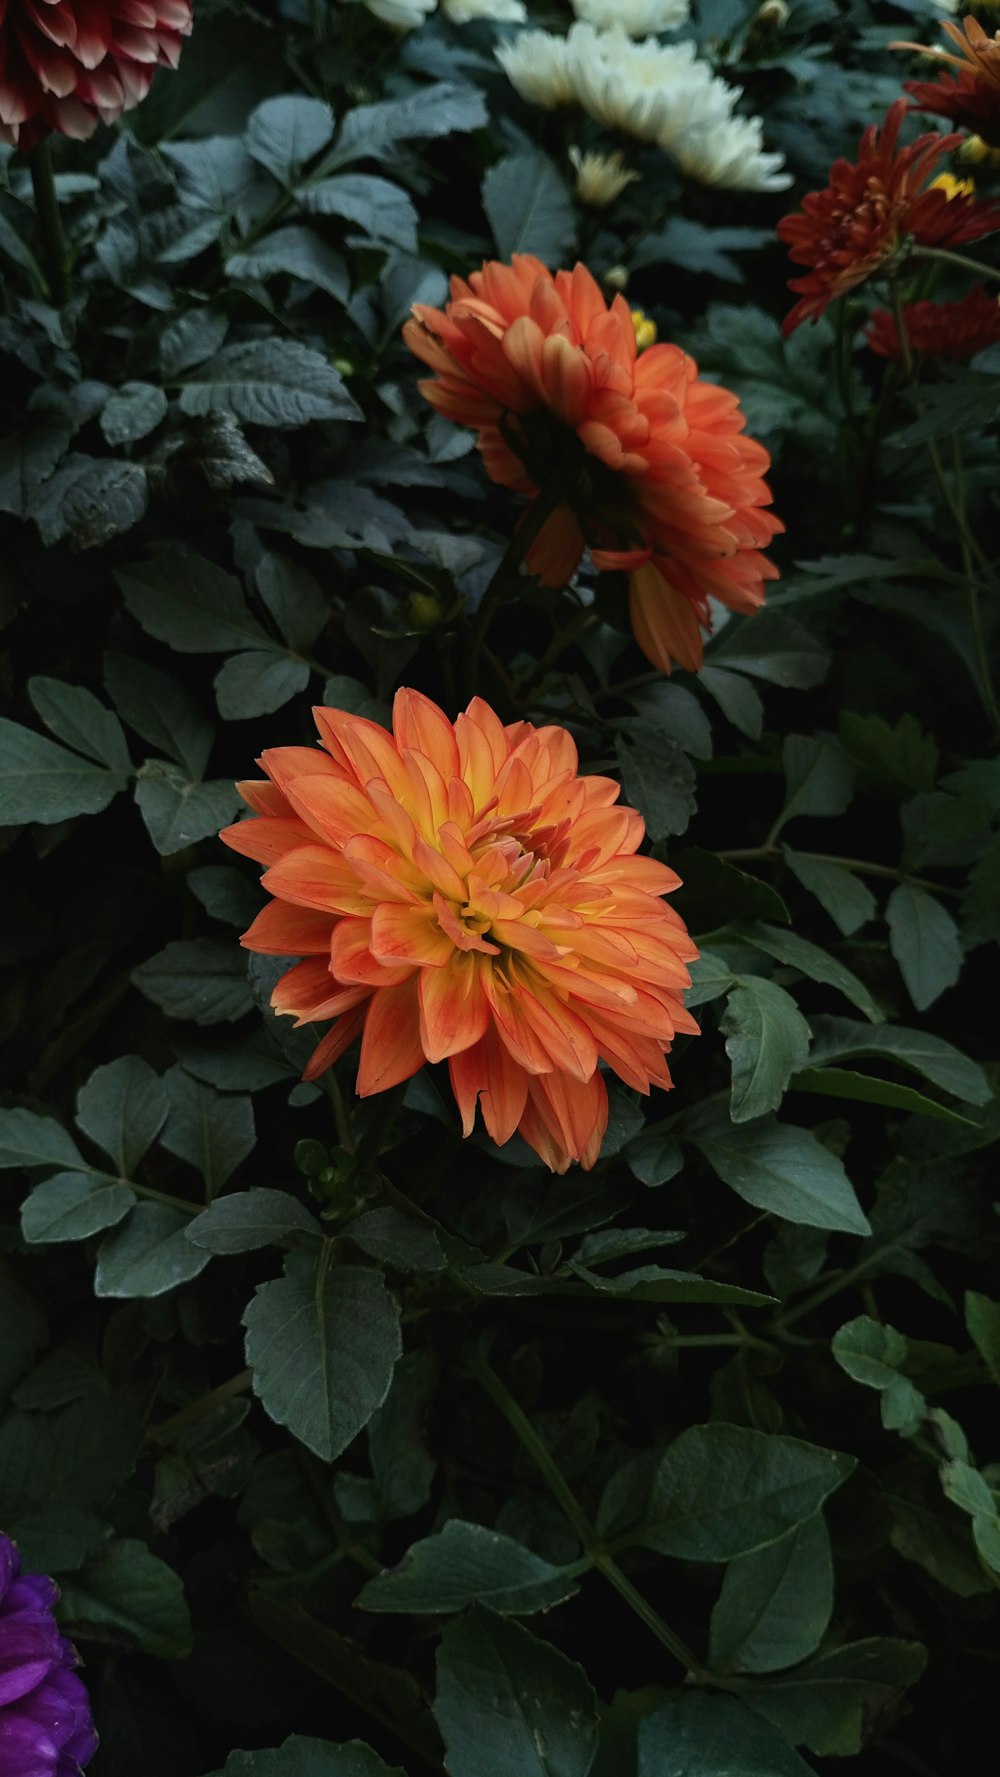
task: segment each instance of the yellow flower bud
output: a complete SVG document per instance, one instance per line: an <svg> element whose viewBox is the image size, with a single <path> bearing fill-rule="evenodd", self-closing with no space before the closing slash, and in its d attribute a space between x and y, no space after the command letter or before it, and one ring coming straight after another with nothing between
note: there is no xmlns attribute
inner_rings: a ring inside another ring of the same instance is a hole
<svg viewBox="0 0 1000 1777"><path fill-rule="evenodd" d="M657 326L645 313L641 308L631 310L631 317L635 333L637 349L640 353L656 343L657 337Z"/></svg>

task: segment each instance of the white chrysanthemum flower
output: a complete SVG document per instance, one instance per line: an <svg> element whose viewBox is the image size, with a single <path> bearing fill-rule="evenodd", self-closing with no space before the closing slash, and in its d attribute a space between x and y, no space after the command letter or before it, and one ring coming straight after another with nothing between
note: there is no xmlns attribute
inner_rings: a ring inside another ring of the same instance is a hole
<svg viewBox="0 0 1000 1777"><path fill-rule="evenodd" d="M440 10L452 24L461 25L472 22L516 23L523 24L527 17L527 10L523 0L440 0Z"/></svg>
<svg viewBox="0 0 1000 1777"><path fill-rule="evenodd" d="M641 175L625 166L623 155L617 151L607 154L592 151L582 152L578 147L570 147L569 158L577 173L575 189L577 198L586 205L601 208L613 202L630 183L638 180Z"/></svg>
<svg viewBox="0 0 1000 1777"><path fill-rule="evenodd" d="M410 31L423 24L436 5L436 0L361 0L367 10L382 22L399 31Z"/></svg>
<svg viewBox="0 0 1000 1777"><path fill-rule="evenodd" d="M559 105L573 102L578 95L569 74L568 61L568 39L542 30L521 31L512 41L497 47L495 55L515 89L524 100L552 110Z"/></svg>
<svg viewBox="0 0 1000 1777"><path fill-rule="evenodd" d="M598 28L604 29L619 28L631 37L643 37L677 28L687 20L690 14L690 0L570 0L576 18Z"/></svg>
<svg viewBox="0 0 1000 1777"><path fill-rule="evenodd" d="M784 157L779 153L763 151L761 118L734 116L710 128L694 127L683 133L670 145L672 153L686 176L703 184L719 187L762 192L785 190L792 182L792 175L784 170Z"/></svg>
<svg viewBox="0 0 1000 1777"><path fill-rule="evenodd" d="M737 96L712 74L707 64L695 60L695 47L691 42L665 47L651 39L635 44L620 31L597 31L586 23L573 24L566 39L568 76L578 102L598 123L642 140L669 146L669 136L697 121L711 122L730 115Z"/></svg>

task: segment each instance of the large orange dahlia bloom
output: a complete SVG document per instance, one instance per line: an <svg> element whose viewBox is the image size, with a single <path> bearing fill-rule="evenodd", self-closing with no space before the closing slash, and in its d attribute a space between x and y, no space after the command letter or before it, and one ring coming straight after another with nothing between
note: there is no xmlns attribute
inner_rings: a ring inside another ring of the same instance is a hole
<svg viewBox="0 0 1000 1777"><path fill-rule="evenodd" d="M466 280L453 276L446 310L417 305L403 332L411 350L436 373L419 386L429 402L448 418L477 429L479 449L491 478L533 499L562 494L525 558L528 566L546 585L565 586L588 547L595 566L629 574L631 623L637 641L654 666L668 672L674 660L693 672L702 664L702 629L710 628L709 596L736 611L753 612L764 600L764 581L778 574L761 552L782 525L769 511L768 453L742 434L745 422L734 394L699 379L696 363L675 345L660 344L638 353L632 315L622 295L609 303L584 266L552 275L536 258L520 254L510 265L490 261Z"/></svg>
<svg viewBox="0 0 1000 1777"><path fill-rule="evenodd" d="M961 135L928 133L901 150L897 141L908 107L902 98L891 106L881 127L869 125L862 137L856 164L840 158L831 166L829 187L804 196L801 213L787 216L777 226L778 237L789 247L791 260L810 268L806 276L791 281L788 288L801 296L784 321L786 335L806 319L818 319L831 302L875 275L910 242L926 247L955 248L1000 228L1000 208L992 201L979 201L962 192L929 183L942 157L961 144Z"/></svg>
<svg viewBox="0 0 1000 1777"><path fill-rule="evenodd" d="M147 94L157 65L177 67L183 38L192 30L191 0L0 0L0 141L28 150L53 132L84 139L92 134L99 120L112 123Z"/></svg>
<svg viewBox="0 0 1000 1777"><path fill-rule="evenodd" d="M665 1058L675 1031L697 1031L681 1000L696 947L662 896L679 885L674 872L637 852L645 831L640 815L616 804L620 787L606 777L577 775L577 749L566 730L519 722L508 727L477 697L453 724L434 703L413 690L400 690L395 699L392 734L370 721L332 708L314 710L323 750L295 747L266 751L260 761L268 780L239 786L254 815L220 835L229 846L269 866L262 882L274 897L242 938L249 950L304 958L281 977L272 996L273 1009L302 1023L336 1019L314 1053L305 1077L317 1078L361 1035L357 1091L364 1097L396 1086L429 1062L447 1061L466 1136L473 1128L477 1099L491 1138L502 1145L517 1130L554 1172L597 1159L609 1107L599 1059L640 1092L672 1085Z"/></svg>
<svg viewBox="0 0 1000 1777"><path fill-rule="evenodd" d="M989 145L1000 148L1000 30L991 37L973 16L967 16L961 26L949 21L941 21L941 26L953 42L958 54L914 43L902 42L891 44L891 48L917 50L957 69L958 77L945 73L936 81L910 81L903 85L915 102L912 109L946 117L977 134Z"/></svg>

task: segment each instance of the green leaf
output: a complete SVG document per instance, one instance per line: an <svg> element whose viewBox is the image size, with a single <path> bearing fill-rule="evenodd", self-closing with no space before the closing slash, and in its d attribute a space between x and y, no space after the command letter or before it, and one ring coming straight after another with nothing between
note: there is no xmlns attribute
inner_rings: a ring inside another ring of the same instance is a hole
<svg viewBox="0 0 1000 1777"><path fill-rule="evenodd" d="M230 254L226 262L227 275L233 280L266 280L277 275L291 276L315 286L344 306L350 297L350 281L346 262L313 229L294 224L275 230L254 243L250 250L238 250Z"/></svg>
<svg viewBox="0 0 1000 1777"><path fill-rule="evenodd" d="M137 775L135 799L155 848L161 856L171 856L207 838L214 838L222 827L234 819L242 803L232 781L191 782L185 770L165 761L151 760L144 764Z"/></svg>
<svg viewBox="0 0 1000 1777"><path fill-rule="evenodd" d="M836 958L797 933L758 923L741 933L742 938L778 961L795 969L807 978L836 988L873 1023L882 1023L884 1015L865 984Z"/></svg>
<svg viewBox="0 0 1000 1777"><path fill-rule="evenodd" d="M708 932L738 919L767 918L788 921L788 911L781 897L769 884L700 847L690 846L678 851L671 850L670 863L681 878L681 887L671 900L693 932Z"/></svg>
<svg viewBox="0 0 1000 1777"><path fill-rule="evenodd" d="M360 420L361 412L347 390L341 375L320 353L290 338L273 336L225 347L211 360L184 374L179 399L182 412L193 416L221 413L246 423L276 428L297 428L313 420Z"/></svg>
<svg viewBox="0 0 1000 1777"><path fill-rule="evenodd" d="M673 216L662 230L644 237L630 255L630 265L636 269L648 265L664 265L681 267L687 272L703 274L736 283L745 281L742 269L731 255L731 251L747 251L768 244L771 238L767 229L740 227L710 227L690 219Z"/></svg>
<svg viewBox="0 0 1000 1777"><path fill-rule="evenodd" d="M34 1362L47 1337L46 1316L39 1305L2 1262L0 1262L0 1408L4 1407L12 1391Z"/></svg>
<svg viewBox="0 0 1000 1777"><path fill-rule="evenodd" d="M297 193L299 203L305 211L325 215L336 215L360 227L366 240L375 245L395 246L412 255L417 252L418 213L408 194L399 186L381 177L365 174L349 173L303 185Z"/></svg>
<svg viewBox="0 0 1000 1777"><path fill-rule="evenodd" d="M10 1526L27 1514L67 1504L75 1510L102 1507L133 1472L143 1437L145 1414L133 1394L122 1388L110 1392L102 1382L65 1406L50 1411L9 1413L0 1426L0 1520Z"/></svg>
<svg viewBox="0 0 1000 1777"><path fill-rule="evenodd" d="M908 1341L895 1329L862 1314L839 1329L832 1342L833 1356L842 1369L857 1383L880 1391L882 1420L886 1429L900 1432L904 1436L915 1436L924 1422L927 1404L923 1396L902 1372L908 1353Z"/></svg>
<svg viewBox="0 0 1000 1777"><path fill-rule="evenodd" d="M673 1693L651 1714L640 1721L638 1777L728 1777L814 1777L810 1769L779 1734L736 1697L691 1691Z"/></svg>
<svg viewBox="0 0 1000 1777"><path fill-rule="evenodd" d="M865 779L870 783L895 795L932 790L936 781L939 756L938 746L932 735L924 733L914 715L906 713L892 726L881 717L845 712L840 717L840 733L843 744Z"/></svg>
<svg viewBox="0 0 1000 1777"><path fill-rule="evenodd" d="M300 1244L302 1235L317 1238L321 1236L320 1226L307 1208L287 1192L265 1187L254 1187L248 1191L229 1194L219 1199L189 1224L186 1237L197 1246L216 1254L232 1254L285 1243L291 1238L293 1244Z"/></svg>
<svg viewBox="0 0 1000 1777"><path fill-rule="evenodd" d="M167 413L168 401L162 389L155 385L139 381L127 381L109 399L103 409L100 419L101 429L110 446L133 443L145 437L154 430Z"/></svg>
<svg viewBox="0 0 1000 1777"><path fill-rule="evenodd" d="M219 652L240 649L265 649L284 655L284 647L273 641L248 610L239 581L206 558L174 545L162 545L145 560L114 571L128 610L148 633L182 653Z"/></svg>
<svg viewBox="0 0 1000 1777"><path fill-rule="evenodd" d="M920 1074L944 1091L976 1106L989 1103L993 1095L988 1079L980 1067L950 1043L930 1033L886 1023L875 1029L852 1020L823 1016L812 1019L813 1045L810 1061L815 1065L867 1056L889 1059Z"/></svg>
<svg viewBox="0 0 1000 1777"><path fill-rule="evenodd" d="M246 960L233 943L209 938L172 941L161 951L133 971L133 980L140 991L170 1018L191 1020L200 1025L235 1021L252 1008L253 999L246 972Z"/></svg>
<svg viewBox="0 0 1000 1777"><path fill-rule="evenodd" d="M764 711L762 701L756 689L737 673L725 670L713 664L706 664L699 673L698 681L701 688L714 698L726 719L741 733L753 740L759 740L763 727Z"/></svg>
<svg viewBox="0 0 1000 1777"><path fill-rule="evenodd" d="M641 1134L628 1143L622 1154L635 1177L648 1187L657 1187L668 1182L682 1170L684 1162L683 1151L673 1134L672 1121L668 1120L670 1126L664 1130L659 1124L647 1125Z"/></svg>
<svg viewBox="0 0 1000 1777"><path fill-rule="evenodd" d="M351 1221L344 1231L367 1255L398 1269L422 1272L433 1272L445 1268L445 1256L433 1228L391 1206L368 1210Z"/></svg>
<svg viewBox="0 0 1000 1777"><path fill-rule="evenodd" d="M261 896L255 884L245 876L239 868L223 865L204 865L188 871L186 880L188 887L211 917L238 929L244 929L253 921L262 904Z"/></svg>
<svg viewBox="0 0 1000 1777"><path fill-rule="evenodd" d="M849 1477L856 1465L854 1457L775 1433L767 1434L738 1426L715 1423L686 1429L656 1464L640 1538L644 1545L681 1559L715 1562L728 1561L774 1544L817 1512L825 1499Z"/></svg>
<svg viewBox="0 0 1000 1777"><path fill-rule="evenodd" d="M732 1561L727 1567L719 1599L711 1615L709 1664L716 1671L771 1672L795 1665L815 1651L828 1627L833 1605L834 1581L830 1540L822 1514L818 1511L776 1542Z"/></svg>
<svg viewBox="0 0 1000 1777"><path fill-rule="evenodd" d="M185 1239L189 1219L180 1211L155 1202L139 1203L124 1223L105 1238L99 1250L94 1280L94 1292L98 1297L131 1298L157 1297L195 1278L210 1261L211 1254L196 1249Z"/></svg>
<svg viewBox="0 0 1000 1777"><path fill-rule="evenodd" d="M965 1323L970 1337L993 1375L995 1381L1000 1385L1000 1305L979 1292L967 1291L964 1300Z"/></svg>
<svg viewBox="0 0 1000 1777"><path fill-rule="evenodd" d="M997 1498L983 1475L961 1458L955 1458L942 1466L940 1473L941 1484L946 1497L972 1519L972 1533L977 1552L987 1567L996 1574L1000 1574L1000 1515Z"/></svg>
<svg viewBox="0 0 1000 1777"><path fill-rule="evenodd" d="M288 655L281 656L271 652L247 652L234 655L223 664L214 681L219 714L227 721L242 720L271 713L305 690L310 678L310 668L307 663Z"/></svg>
<svg viewBox="0 0 1000 1777"><path fill-rule="evenodd" d="M484 97L474 86L447 82L435 82L402 98L369 105L358 105L346 113L332 157L327 157L326 167L339 166L363 157L392 159L397 142L415 138L434 139L456 132L472 130L487 125L489 120Z"/></svg>
<svg viewBox="0 0 1000 1777"><path fill-rule="evenodd" d="M333 114L325 101L297 94L286 94L267 99L251 113L243 139L244 146L252 158L267 169L282 185L291 186L301 166L321 151L332 139L334 128Z"/></svg>
<svg viewBox="0 0 1000 1777"><path fill-rule="evenodd" d="M136 1204L136 1195L122 1180L96 1172L73 1172L57 1173L34 1188L21 1207L21 1228L24 1239L33 1244L83 1240L120 1222Z"/></svg>
<svg viewBox="0 0 1000 1777"><path fill-rule="evenodd" d="M554 163L539 149L528 149L499 160L487 171L482 186L482 202L501 259L509 260L514 253L533 254L549 265L558 265L572 252L576 238L576 215L570 195Z"/></svg>
<svg viewBox="0 0 1000 1777"><path fill-rule="evenodd" d="M111 1631L113 1640L123 1639L126 1645L135 1645L154 1658L183 1659L193 1650L193 1633L182 1581L177 1573L139 1541L128 1539L112 1542L89 1560L81 1572L63 1585L59 1609L60 1621L84 1637L91 1631Z"/></svg>
<svg viewBox="0 0 1000 1777"><path fill-rule="evenodd" d="M195 1168L204 1180L206 1198L211 1201L252 1150L256 1139L252 1103L249 1097L217 1093L211 1087L192 1078L182 1067L175 1066L163 1078L169 1101L169 1110L160 1140L163 1147Z"/></svg>
<svg viewBox="0 0 1000 1777"><path fill-rule="evenodd" d="M730 1114L734 1123L746 1123L779 1106L790 1077L808 1060L809 1028L790 995L772 981L746 974L728 996L720 1028L726 1039L726 1052L732 1063Z"/></svg>
<svg viewBox="0 0 1000 1777"><path fill-rule="evenodd" d="M86 1163L72 1138L54 1118L46 1117L22 1107L0 1109L0 1168L22 1168L46 1165L86 1170Z"/></svg>
<svg viewBox="0 0 1000 1777"><path fill-rule="evenodd" d="M168 1108L166 1089L159 1076L139 1056L127 1055L96 1069L78 1093L76 1119L78 1125L112 1160L124 1178L130 1178L162 1127Z"/></svg>
<svg viewBox="0 0 1000 1777"><path fill-rule="evenodd" d="M138 734L185 770L185 780L200 780L206 767L213 739L213 726L202 714L195 699L178 681L146 664L116 653L107 653L104 658L105 684L122 720Z"/></svg>
<svg viewBox="0 0 1000 1777"><path fill-rule="evenodd" d="M116 716L105 708L90 690L55 679L34 677L28 681L29 695L41 718L58 739L113 772L127 776L131 773L132 763L124 733Z"/></svg>
<svg viewBox="0 0 1000 1777"><path fill-rule="evenodd" d="M794 1223L865 1235L871 1231L842 1164L810 1131L766 1118L747 1124L733 1125L721 1107L708 1104L685 1118L677 1133L699 1149L720 1178L748 1202Z"/></svg>
<svg viewBox="0 0 1000 1777"><path fill-rule="evenodd" d="M958 980L962 964L962 953L957 925L951 916L935 898L909 882L902 882L893 889L888 901L886 913L890 934L890 947L913 1003L920 1010L924 1010Z"/></svg>
<svg viewBox="0 0 1000 1777"><path fill-rule="evenodd" d="M290 649L307 650L324 627L330 614L329 602L313 575L299 563L287 557L267 552L257 565L255 577L259 593L279 628Z"/></svg>
<svg viewBox="0 0 1000 1777"><path fill-rule="evenodd" d="M437 1364L432 1352L422 1348L404 1355L397 1364L388 1396L369 1422L367 1437L374 1479L372 1486L378 1517L385 1522L409 1516L427 1504L438 1464L425 1444L425 1423L431 1409L437 1378Z"/></svg>
<svg viewBox="0 0 1000 1777"><path fill-rule="evenodd" d="M613 1278L591 1271L574 1259L569 1262L571 1272L601 1294L627 1298L633 1300L672 1303L717 1303L734 1307L763 1305L767 1298L742 1287L704 1278L697 1272L677 1270L652 1265L637 1267ZM473 1268L464 1275L472 1281L480 1268ZM560 1293L556 1281L546 1293Z"/></svg>
<svg viewBox="0 0 1000 1777"><path fill-rule="evenodd" d="M247 1360L254 1372L254 1386L267 1412L323 1460L330 1462L351 1442L386 1398L401 1348L398 1307L376 1271L360 1267L316 1265L295 1254L286 1266L286 1277L260 1286L244 1315Z"/></svg>
<svg viewBox="0 0 1000 1777"><path fill-rule="evenodd" d="M778 830L794 818L802 816L830 817L843 813L850 803L853 792L853 776L849 761L834 741L817 735L809 736L789 734L783 742L783 758L786 780L786 800L780 816Z"/></svg>
<svg viewBox="0 0 1000 1777"><path fill-rule="evenodd" d="M362 1608L379 1612L418 1614L453 1613L477 1602L505 1614L530 1614L546 1610L577 1592L578 1569L553 1565L511 1538L477 1524L451 1518L440 1532L414 1544L396 1567L367 1582L355 1602Z"/></svg>
<svg viewBox="0 0 1000 1777"><path fill-rule="evenodd" d="M280 1748L231 1752L223 1770L212 1774L212 1777L406 1777L398 1767L388 1768L370 1747L356 1740L340 1745L293 1734Z"/></svg>
<svg viewBox="0 0 1000 1777"><path fill-rule="evenodd" d="M582 1668L522 1625L479 1606L446 1627L437 1654L437 1692L434 1711L446 1748L446 1767L451 1777L588 1777L598 1747L597 1699Z"/></svg>
<svg viewBox="0 0 1000 1777"><path fill-rule="evenodd" d="M927 1660L926 1649L918 1643L886 1638L873 1638L839 1646L786 1674L747 1686L744 1694L754 1709L771 1721L789 1741L804 1745L819 1756L850 1756L892 1723L905 1691L921 1677Z"/></svg>
<svg viewBox="0 0 1000 1777"><path fill-rule="evenodd" d="M694 769L682 748L651 722L628 721L626 734L615 735L615 750L627 800L643 815L649 837L655 840L685 832L695 808Z"/></svg>
<svg viewBox="0 0 1000 1777"><path fill-rule="evenodd" d="M161 366L165 379L174 380L185 371L213 356L223 345L228 329L228 318L217 309L202 308L191 310L178 316L165 327L160 337L159 348Z"/></svg>
<svg viewBox="0 0 1000 1777"><path fill-rule="evenodd" d="M789 1090L800 1091L857 1102L878 1104L913 1114L974 1128L973 1121L908 1086L845 1069L809 1067L794 1075L789 1084Z"/></svg>
<svg viewBox="0 0 1000 1777"><path fill-rule="evenodd" d="M7 825L29 822L51 824L80 815L101 812L126 785L126 775L95 764L21 725L0 717L0 823Z"/></svg>
<svg viewBox="0 0 1000 1777"><path fill-rule="evenodd" d="M864 883L842 865L793 851L786 845L782 845L782 855L787 866L807 891L815 896L843 935L850 936L871 919L876 911L876 899Z"/></svg>
<svg viewBox="0 0 1000 1777"><path fill-rule="evenodd" d="M23 1571L55 1575L75 1572L101 1547L108 1535L108 1527L96 1516L64 1505L20 1518L14 1528Z"/></svg>
<svg viewBox="0 0 1000 1777"><path fill-rule="evenodd" d="M31 511L46 549L64 539L70 548L77 550L99 547L135 525L144 516L148 503L148 488L145 470L138 464L107 458L94 458L75 454L68 456L35 496Z"/></svg>
<svg viewBox="0 0 1000 1777"><path fill-rule="evenodd" d="M829 653L802 624L781 612L764 610L751 617L730 619L707 655L706 666L745 674L785 688L810 689L825 678L829 665Z"/></svg>

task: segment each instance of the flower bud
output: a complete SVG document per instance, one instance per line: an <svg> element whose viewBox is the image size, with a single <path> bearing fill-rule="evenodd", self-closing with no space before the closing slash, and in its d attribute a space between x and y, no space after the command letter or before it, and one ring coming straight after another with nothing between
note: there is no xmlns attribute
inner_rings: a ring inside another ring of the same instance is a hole
<svg viewBox="0 0 1000 1777"><path fill-rule="evenodd" d="M605 287L617 293L623 293L627 287L630 275L624 266L616 264L607 269L602 275L602 282Z"/></svg>
<svg viewBox="0 0 1000 1777"><path fill-rule="evenodd" d="M415 590L408 597L406 608L407 623L410 629L423 632L433 631L439 626L445 615L444 607L438 597L433 593Z"/></svg>

